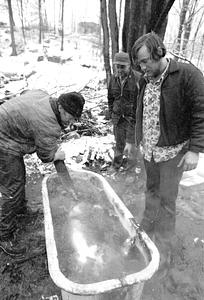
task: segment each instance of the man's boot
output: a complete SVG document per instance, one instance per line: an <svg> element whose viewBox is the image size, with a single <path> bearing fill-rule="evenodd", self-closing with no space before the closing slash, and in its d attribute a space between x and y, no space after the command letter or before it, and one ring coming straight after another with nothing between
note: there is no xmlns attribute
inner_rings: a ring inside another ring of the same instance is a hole
<svg viewBox="0 0 204 300"><path fill-rule="evenodd" d="M116 170L120 170L119 169L122 165L123 159L123 155L119 155L114 157L112 165L114 169L115 168Z"/></svg>

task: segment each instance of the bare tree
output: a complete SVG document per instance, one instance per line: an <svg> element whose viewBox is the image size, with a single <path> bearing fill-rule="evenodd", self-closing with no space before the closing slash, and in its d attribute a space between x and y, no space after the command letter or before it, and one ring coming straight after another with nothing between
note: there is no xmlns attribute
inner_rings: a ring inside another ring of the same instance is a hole
<svg viewBox="0 0 204 300"><path fill-rule="evenodd" d="M116 0L109 0L108 10L109 16L110 29L112 50L112 61L113 61L114 56L116 52L118 52L119 47L118 40L119 36L119 32L117 20L116 5Z"/></svg>
<svg viewBox="0 0 204 300"><path fill-rule="evenodd" d="M203 57L203 53L204 43L204 34L202 35L201 44L200 51L198 57L197 64L198 66L200 62Z"/></svg>
<svg viewBox="0 0 204 300"><path fill-rule="evenodd" d="M24 13L23 4L23 0L17 1L17 4L20 18L21 24L22 33L23 37L24 45L26 44L25 29L24 22ZM19 1L20 2L20 6L19 3Z"/></svg>
<svg viewBox="0 0 204 300"><path fill-rule="evenodd" d="M182 6L180 14L180 21L178 33L177 38L177 51L179 55L181 43L182 37L182 33L184 29L184 24L186 19L186 15L188 10L188 7L190 0L183 0L182 5Z"/></svg>
<svg viewBox="0 0 204 300"><path fill-rule="evenodd" d="M42 24L42 4L41 0L38 0L38 6L39 20L39 44L43 43L42 42L42 29L43 31Z"/></svg>
<svg viewBox="0 0 204 300"><path fill-rule="evenodd" d="M120 0L119 9L119 13L118 22L118 26L120 32L121 21L121 17L122 7L122 0Z"/></svg>
<svg viewBox="0 0 204 300"><path fill-rule="evenodd" d="M61 51L65 50L64 49L64 0L62 0L61 5Z"/></svg>
<svg viewBox="0 0 204 300"><path fill-rule="evenodd" d="M12 51L11 56L16 56L17 54L16 46L15 42L14 29L15 25L13 17L13 12L12 7L11 0L7 0L8 5L9 19L10 27L11 39L11 43Z"/></svg>
<svg viewBox="0 0 204 300"><path fill-rule="evenodd" d="M127 52L128 42L128 35L130 20L130 0L126 0L125 3L124 15L124 19L122 33L122 50L125 52Z"/></svg>
<svg viewBox="0 0 204 300"><path fill-rule="evenodd" d="M122 42L124 51L130 52L133 45L136 39L142 35L151 31L155 32L163 38L165 33L167 22L167 17L168 13L172 6L175 0L126 0L125 3L125 12L124 21Z"/></svg>
<svg viewBox="0 0 204 300"><path fill-rule="evenodd" d="M202 23L204 15L202 2L199 0L182 0L180 11L179 26L179 28L177 36L176 53L181 56L185 57L189 59L198 58L199 53L201 45L196 41L198 41L198 37L199 31L201 28ZM196 49L196 54L195 52Z"/></svg>
<svg viewBox="0 0 204 300"><path fill-rule="evenodd" d="M56 33L56 16L55 9L56 5L55 0L53 0L54 2L54 6L53 19L54 27L53 30L54 28L54 33Z"/></svg>
<svg viewBox="0 0 204 300"><path fill-rule="evenodd" d="M195 45L197 37L199 30L201 27L203 21L204 15L204 10L196 27L196 28L193 39L193 44L191 53L190 60L192 60L194 53Z"/></svg>
<svg viewBox="0 0 204 300"><path fill-rule="evenodd" d="M150 26L151 31L152 30L162 37L164 37L167 24L167 19L168 13L175 1L176 0L166 0L162 1L157 1L157 8L156 10L158 13L155 19L154 17L153 20L154 26ZM157 18L158 16L158 20ZM153 4L153 1L152 2Z"/></svg>
<svg viewBox="0 0 204 300"><path fill-rule="evenodd" d="M186 17L184 21L183 28L183 36L182 41L180 41L181 46L180 49L181 53L185 56L187 53L187 45L190 37L192 26L193 20L195 16L197 6L198 2L198 0L194 0L190 2L190 6L188 2L188 5L187 10L188 14L186 14Z"/></svg>
<svg viewBox="0 0 204 300"><path fill-rule="evenodd" d="M110 59L109 52L109 46L110 48L109 37L108 21L107 14L107 9L106 0L100 0L100 7L101 23L103 31L103 49L104 63L106 74L106 80L108 85L111 75Z"/></svg>
<svg viewBox="0 0 204 300"><path fill-rule="evenodd" d="M44 18L43 21L43 26L44 30L48 31L49 26L48 25L48 21L47 12L45 4L45 0L43 0L43 6L44 10L43 8L44 15L43 13Z"/></svg>
<svg viewBox="0 0 204 300"><path fill-rule="evenodd" d="M142 35L149 32L154 31L163 38L165 33L167 22L167 15L175 0L125 0L124 20L122 32L122 47L123 51L130 53L133 45L136 39L138 39ZM107 17L106 0L100 0L101 6L101 16L103 32L104 44L104 58L106 73L109 74L111 73L110 62L108 62L109 58L109 31L111 35L112 57L119 47L118 34L116 13L116 9L115 0L109 0L109 17L110 31L108 25Z"/></svg>

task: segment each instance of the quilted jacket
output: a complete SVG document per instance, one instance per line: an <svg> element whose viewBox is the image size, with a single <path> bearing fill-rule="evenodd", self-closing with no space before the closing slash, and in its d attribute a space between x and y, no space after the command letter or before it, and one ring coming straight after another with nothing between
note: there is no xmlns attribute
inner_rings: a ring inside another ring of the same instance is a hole
<svg viewBox="0 0 204 300"><path fill-rule="evenodd" d="M19 156L36 152L39 158L44 162L48 162L52 161L58 148L57 142L60 136L61 128L51 107L49 101L50 97L47 93L41 90L32 90L20 96L7 101L0 106L0 146L3 151Z"/></svg>

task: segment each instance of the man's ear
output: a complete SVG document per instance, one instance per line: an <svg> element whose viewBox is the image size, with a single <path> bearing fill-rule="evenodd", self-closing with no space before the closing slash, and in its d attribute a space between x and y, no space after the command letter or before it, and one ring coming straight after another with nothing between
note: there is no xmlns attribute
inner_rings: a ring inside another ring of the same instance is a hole
<svg viewBox="0 0 204 300"><path fill-rule="evenodd" d="M163 51L161 47L158 47L157 50L157 54L160 58L164 56L163 53Z"/></svg>
<svg viewBox="0 0 204 300"><path fill-rule="evenodd" d="M62 111L63 108L62 108L61 104L58 104L58 110L61 111Z"/></svg>

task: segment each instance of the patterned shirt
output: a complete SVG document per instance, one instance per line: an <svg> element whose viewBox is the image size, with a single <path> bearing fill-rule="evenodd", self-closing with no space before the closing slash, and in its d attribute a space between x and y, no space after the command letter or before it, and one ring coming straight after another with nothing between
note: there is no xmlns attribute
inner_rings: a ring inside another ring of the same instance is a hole
<svg viewBox="0 0 204 300"><path fill-rule="evenodd" d="M169 146L161 147L155 146L158 142L160 135L160 123L159 118L160 106L160 102L161 86L169 66L169 61L168 64L164 71L159 78L155 81L151 80L147 83L144 94L143 103L143 138L142 145L144 158L150 162L153 156L155 162L159 162L166 161L175 157L181 150L186 143L186 142L179 144L175 146Z"/></svg>

